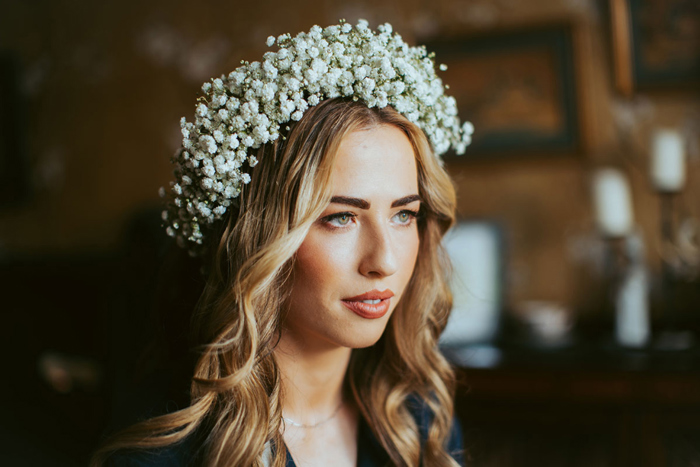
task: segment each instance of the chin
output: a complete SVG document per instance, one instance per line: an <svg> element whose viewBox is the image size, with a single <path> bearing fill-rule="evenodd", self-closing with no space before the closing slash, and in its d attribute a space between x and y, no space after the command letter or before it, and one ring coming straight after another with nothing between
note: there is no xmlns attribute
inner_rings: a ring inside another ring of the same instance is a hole
<svg viewBox="0 0 700 467"><path fill-rule="evenodd" d="M360 326L351 333L349 332L344 334L338 343L344 347L355 349L358 349L370 347L376 344L385 332L386 324L388 323L382 323L381 327L372 325L367 327L363 326ZM375 323L378 325L381 323Z"/></svg>
<svg viewBox="0 0 700 467"><path fill-rule="evenodd" d="M346 346L353 349L360 349L370 347L374 345L378 342L381 337L381 333L380 335L373 339L369 339L366 337L359 339L355 342L351 343L353 344L351 345Z"/></svg>

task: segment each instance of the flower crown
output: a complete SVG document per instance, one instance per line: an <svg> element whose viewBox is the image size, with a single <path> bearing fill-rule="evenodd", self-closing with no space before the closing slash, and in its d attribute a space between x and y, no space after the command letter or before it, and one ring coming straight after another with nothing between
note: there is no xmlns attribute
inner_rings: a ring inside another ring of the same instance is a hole
<svg viewBox="0 0 700 467"><path fill-rule="evenodd" d="M195 256L203 248L203 232L223 216L244 185L250 182L250 175L241 169L245 162L252 168L258 162L252 150L280 137L280 128L291 121L299 121L307 109L326 99L345 97L363 101L370 108L391 106L425 132L437 157L451 148L461 155L471 141L473 126L468 121L460 126L455 99L444 94L444 85L436 74L433 56L422 47L409 47L388 23L378 27L378 34L372 31L364 19L354 27L347 23L326 27L313 26L308 33L299 33L294 39L288 34L267 38L268 48L277 43L279 51L265 53L262 62L244 63L228 75L204 83L193 124L181 118L182 146L173 159L176 181L170 183L171 199L162 214L167 233ZM165 189L161 188L161 196L166 197Z"/></svg>

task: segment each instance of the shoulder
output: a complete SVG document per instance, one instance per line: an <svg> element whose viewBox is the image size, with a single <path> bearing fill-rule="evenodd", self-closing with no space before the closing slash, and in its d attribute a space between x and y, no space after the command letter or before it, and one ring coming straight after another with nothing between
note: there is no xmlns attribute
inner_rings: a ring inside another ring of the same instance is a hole
<svg viewBox="0 0 700 467"><path fill-rule="evenodd" d="M138 450L120 451L111 455L106 464L109 467L148 467L183 466L187 464L182 458L170 450Z"/></svg>
<svg viewBox="0 0 700 467"><path fill-rule="evenodd" d="M428 437L428 432L434 418L434 414L427 403L421 398L417 396L411 396L407 401L407 407L415 420L418 427L421 440L422 445ZM446 450L460 465L464 465L463 440L463 435L460 422L457 417L453 417L450 433L446 445Z"/></svg>
<svg viewBox="0 0 700 467"><path fill-rule="evenodd" d="M173 445L160 448L148 449L137 449L121 450L116 452L111 455L105 464L108 467L183 467L196 464L198 449L192 445L192 441L187 439L182 442Z"/></svg>

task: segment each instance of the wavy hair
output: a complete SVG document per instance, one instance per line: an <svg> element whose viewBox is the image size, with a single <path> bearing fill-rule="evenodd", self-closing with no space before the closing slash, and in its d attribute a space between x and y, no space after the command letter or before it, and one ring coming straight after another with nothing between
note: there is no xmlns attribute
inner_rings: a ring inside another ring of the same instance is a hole
<svg viewBox="0 0 700 467"><path fill-rule="evenodd" d="M93 457L91 466L101 466L110 454L118 449L153 448L172 445L194 435L200 442L203 465L285 466L286 450L282 436L282 393L280 373L273 354L282 331L283 305L290 292L290 278L295 254L310 228L326 208L332 195L330 177L337 152L343 137L353 131L391 124L404 132L412 144L417 162L419 195L422 201L418 224L420 247L413 275L381 339L372 347L353 350L346 380L356 406L395 465L457 466L444 448L452 425L454 380L452 370L438 349L438 339L448 319L452 301L447 279L449 264L441 247L441 238L454 221L455 193L450 179L434 155L423 132L392 108L370 109L364 103L343 99L331 99L307 110L303 118L289 127L285 137L259 148L258 165L251 170L251 179L210 247L209 276L191 322L198 342L204 342L191 385L190 407L138 423L124 430L103 445ZM426 402L434 417L422 450L419 429L408 408L415 396Z"/></svg>

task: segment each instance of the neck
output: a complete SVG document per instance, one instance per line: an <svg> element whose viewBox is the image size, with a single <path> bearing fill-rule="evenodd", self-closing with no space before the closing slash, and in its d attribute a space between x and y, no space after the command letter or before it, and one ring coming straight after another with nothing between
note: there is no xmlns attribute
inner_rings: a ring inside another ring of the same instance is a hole
<svg viewBox="0 0 700 467"><path fill-rule="evenodd" d="M308 341L302 343L287 332L283 332L282 337L275 351L275 357L281 373L283 394L282 403L284 416L303 424L312 424L331 415L343 401L343 385L352 349L336 346L310 345Z"/></svg>

